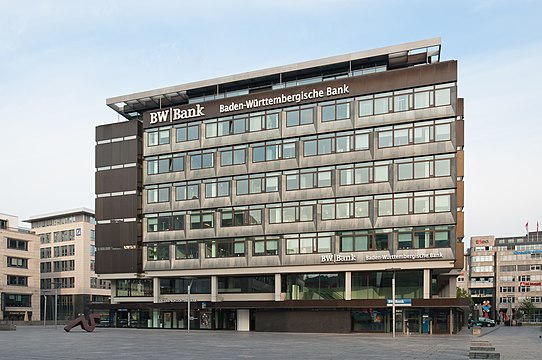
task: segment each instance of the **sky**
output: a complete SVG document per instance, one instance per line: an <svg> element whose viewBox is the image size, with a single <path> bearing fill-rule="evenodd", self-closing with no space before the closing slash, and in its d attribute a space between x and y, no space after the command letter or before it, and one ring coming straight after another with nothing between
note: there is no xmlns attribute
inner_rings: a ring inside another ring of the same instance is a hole
<svg viewBox="0 0 542 360"><path fill-rule="evenodd" d="M514 236L525 234L525 222L535 232L537 220L542 224L542 165L542 112L535 106L542 97L542 27L540 21L542 2L521 0L449 1L281 0L122 1L108 0L80 1L0 0L0 157L0 213L15 215L21 220L38 215L81 207L94 208L94 153L95 126L118 121L118 114L105 105L106 98L298 62L437 37L442 39L441 60L458 60L458 95L465 98L465 239L478 235Z"/></svg>

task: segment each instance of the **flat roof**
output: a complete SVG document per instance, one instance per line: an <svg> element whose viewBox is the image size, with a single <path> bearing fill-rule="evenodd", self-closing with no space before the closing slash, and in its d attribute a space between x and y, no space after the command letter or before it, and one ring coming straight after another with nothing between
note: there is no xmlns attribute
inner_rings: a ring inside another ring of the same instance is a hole
<svg viewBox="0 0 542 360"><path fill-rule="evenodd" d="M32 216L27 220L23 220L24 222L28 222L30 223L48 219L62 217L64 216L77 214L84 213L94 216L95 214L94 210L88 208L82 207L80 208L79 208L68 210L49 213L40 215L36 215Z"/></svg>
<svg viewBox="0 0 542 360"><path fill-rule="evenodd" d="M126 103L135 102L145 103L149 101L156 101L157 99L178 98L186 97L186 90L195 89L247 80L254 78L258 78L307 69L315 68L338 63L386 55L403 56L414 50L436 47L438 48L430 54L440 56L441 37L432 38L396 45L367 50L341 55L334 56L286 65L215 78L173 86L113 97L106 99L106 105L110 107L121 115L126 116L123 110Z"/></svg>

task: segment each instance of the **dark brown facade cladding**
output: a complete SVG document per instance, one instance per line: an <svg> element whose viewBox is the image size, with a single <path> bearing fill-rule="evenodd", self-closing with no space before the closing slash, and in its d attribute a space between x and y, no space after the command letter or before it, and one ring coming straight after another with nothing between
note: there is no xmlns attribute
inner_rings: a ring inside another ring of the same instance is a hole
<svg viewBox="0 0 542 360"><path fill-rule="evenodd" d="M140 121L131 121L100 126L96 128L96 163L95 188L96 194L111 193L117 196L105 197L97 197L95 201L96 221L96 245L97 249L96 264L96 273L100 274L117 273L139 273L142 269L141 249L139 245L142 240L141 217L142 159L142 127ZM124 219L134 219L128 222Z"/></svg>
<svg viewBox="0 0 542 360"><path fill-rule="evenodd" d="M188 119L192 120L245 113L249 111L268 110L281 107L298 105L325 100L333 100L350 97L409 88L456 81L457 77L457 61L448 61L413 68L399 69L380 73L364 75L363 82L356 78L350 78L319 83L278 90L260 92L235 98L210 101L204 103L204 116ZM280 96L292 96L303 92L308 93L315 89L326 91L327 88L340 88L348 85L348 93L328 96L324 98L309 99L298 102L282 103L249 109L245 108L224 113L220 111L220 106L226 106L235 103L243 103L248 100L258 100ZM143 123L145 128L164 126L166 122L158 122L151 124L151 113L157 111L155 109L143 113ZM173 106L172 109L186 110L193 109L197 104Z"/></svg>

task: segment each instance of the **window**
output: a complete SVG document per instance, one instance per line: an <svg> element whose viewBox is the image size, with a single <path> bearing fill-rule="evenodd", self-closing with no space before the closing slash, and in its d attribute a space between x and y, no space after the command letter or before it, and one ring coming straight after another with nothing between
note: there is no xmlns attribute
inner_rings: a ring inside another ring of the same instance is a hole
<svg viewBox="0 0 542 360"><path fill-rule="evenodd" d="M267 205L269 216L269 224L285 223L294 222L313 221L313 214L315 201L308 201L306 202L301 202L277 204L273 204Z"/></svg>
<svg viewBox="0 0 542 360"><path fill-rule="evenodd" d="M278 192L279 184L279 173L267 173L265 174L253 174L246 176L241 176L235 177L236 183L236 194L239 195L255 194L262 193Z"/></svg>
<svg viewBox="0 0 542 360"><path fill-rule="evenodd" d="M253 113L219 118L205 121L205 132L207 138L226 136L228 135L245 133L278 128L279 122L279 116L280 110L272 110L270 111Z"/></svg>
<svg viewBox="0 0 542 360"><path fill-rule="evenodd" d="M51 256L51 248L49 247L47 248L41 248L40 251L40 259L44 259L52 257Z"/></svg>
<svg viewBox="0 0 542 360"><path fill-rule="evenodd" d="M7 265L8 267L23 268L28 268L28 259L24 258L10 257L9 255L7 258Z"/></svg>
<svg viewBox="0 0 542 360"><path fill-rule="evenodd" d="M61 261L54 261L53 264L54 272L70 271L74 271L75 269L75 260L65 260Z"/></svg>
<svg viewBox="0 0 542 360"><path fill-rule="evenodd" d="M332 246L332 233L308 233L306 234L300 234L284 235L286 247L286 255L321 253L330 253Z"/></svg>
<svg viewBox="0 0 542 360"><path fill-rule="evenodd" d="M286 190L291 190L308 189L324 187L332 187L332 168L321 168L317 169L313 168L311 169L304 169L293 171L288 171L283 173L286 175Z"/></svg>
<svg viewBox="0 0 542 360"><path fill-rule="evenodd" d="M194 170L208 168L213 168L214 166L214 152L204 152L206 153L200 152L202 153L190 153L190 159L191 169Z"/></svg>
<svg viewBox="0 0 542 360"><path fill-rule="evenodd" d="M380 163L363 163L352 165L344 165L336 166L339 174L339 183L341 186L367 184L371 182L384 182L388 181L388 173L389 167L387 163L378 162Z"/></svg>
<svg viewBox="0 0 542 360"><path fill-rule="evenodd" d="M444 120L429 121L412 124L402 125L398 125L387 127L377 128L376 130L378 134L378 148L383 148L432 142L447 141L451 140L451 124L454 119L442 119Z"/></svg>
<svg viewBox="0 0 542 360"><path fill-rule="evenodd" d="M246 163L246 150L248 146L244 145L239 147L233 147L220 150L221 166L226 166L244 164Z"/></svg>
<svg viewBox="0 0 542 360"><path fill-rule="evenodd" d="M358 198L349 198L325 200L321 200L317 201L321 204L321 215L323 221L328 220L345 219L357 217L358 218L369 216L369 199L366 197L360 197Z"/></svg>
<svg viewBox="0 0 542 360"><path fill-rule="evenodd" d="M230 190L231 178L225 178L221 179L213 179L204 181L205 189L205 197L208 198L225 197L230 195Z"/></svg>
<svg viewBox="0 0 542 360"><path fill-rule="evenodd" d="M53 250L54 257L71 256L75 255L75 246L73 245L65 245L61 246L56 246L53 248L54 252Z"/></svg>
<svg viewBox="0 0 542 360"><path fill-rule="evenodd" d="M322 117L322 122L334 121L339 120L350 119L350 100L339 100L341 101L321 103L321 107Z"/></svg>
<svg viewBox="0 0 542 360"><path fill-rule="evenodd" d="M407 159L395 160L397 164L398 179L399 181L435 177L451 176L451 159L454 155L439 155L437 156L433 156Z"/></svg>
<svg viewBox="0 0 542 360"><path fill-rule="evenodd" d="M253 237L253 255L257 256L261 256L278 255L279 237L277 236L263 236L259 237Z"/></svg>
<svg viewBox="0 0 542 360"><path fill-rule="evenodd" d="M236 239L231 239L209 240L205 241L206 254L206 258L212 258L235 257L245 257L245 238L234 238Z"/></svg>
<svg viewBox="0 0 542 360"><path fill-rule="evenodd" d="M153 279L123 279L121 280L116 280L116 296L121 297L153 297Z"/></svg>
<svg viewBox="0 0 542 360"><path fill-rule="evenodd" d="M5 293L4 293L4 302L2 305L6 307L32 307L31 298L32 295L15 294Z"/></svg>
<svg viewBox="0 0 542 360"><path fill-rule="evenodd" d="M40 273L50 273L52 268L51 266L51 262L41 262L40 265Z"/></svg>
<svg viewBox="0 0 542 360"><path fill-rule="evenodd" d="M155 244L151 244L147 245L147 261L169 260L169 244L167 243L159 243Z"/></svg>
<svg viewBox="0 0 542 360"><path fill-rule="evenodd" d="M40 235L40 244L47 244L51 242L51 233L45 233Z"/></svg>
<svg viewBox="0 0 542 360"><path fill-rule="evenodd" d="M174 184L175 190L175 201L181 201L199 199L199 182L186 182L184 183L178 183Z"/></svg>
<svg viewBox="0 0 542 360"><path fill-rule="evenodd" d="M200 139L199 138L199 123L188 123L190 124L175 125L176 137L176 143L196 140Z"/></svg>
<svg viewBox="0 0 542 360"><path fill-rule="evenodd" d="M179 260L182 259L199 259L199 243L196 241L177 241L175 245L175 259Z"/></svg>
<svg viewBox="0 0 542 360"><path fill-rule="evenodd" d="M276 141L272 141L264 143L260 143L251 145L252 149L252 159L253 163L260 162L278 160L285 159L296 158L296 139L288 139L288 142Z"/></svg>
<svg viewBox="0 0 542 360"><path fill-rule="evenodd" d="M190 214L190 221L191 229L201 229L214 228L214 211L191 211Z"/></svg>
<svg viewBox="0 0 542 360"><path fill-rule="evenodd" d="M14 286L28 286L28 277L24 276L21 276L7 275L7 285Z"/></svg>
<svg viewBox="0 0 542 360"><path fill-rule="evenodd" d="M170 127L166 128L160 128L152 129L148 130L147 137L148 135L148 146L154 146L158 145L169 144L170 142Z"/></svg>
<svg viewBox="0 0 542 360"><path fill-rule="evenodd" d="M286 109L286 125L287 127L303 125L310 124L314 124L314 106L304 107L298 107Z"/></svg>
<svg viewBox="0 0 542 360"><path fill-rule="evenodd" d="M447 88L443 89L439 89L435 90L435 106L450 105L451 103L451 90L450 88Z"/></svg>
<svg viewBox="0 0 542 360"><path fill-rule="evenodd" d="M7 238L7 248L10 249L25 251L28 251L28 241L22 240L17 239Z"/></svg>
<svg viewBox="0 0 542 360"><path fill-rule="evenodd" d="M262 216L264 205L258 205L256 206L243 206L231 208L222 209L220 210L221 216L221 227L243 226L254 225L262 225Z"/></svg>
<svg viewBox="0 0 542 360"><path fill-rule="evenodd" d="M174 154L172 155L164 155L156 157L151 157L147 158L147 174L149 175L166 173L171 172L184 171L184 154Z"/></svg>
<svg viewBox="0 0 542 360"><path fill-rule="evenodd" d="M146 215L147 219L147 231L149 232L168 231L183 230L185 226L184 227L185 216L185 212L175 212L171 213L150 214Z"/></svg>
<svg viewBox="0 0 542 360"><path fill-rule="evenodd" d="M336 133L326 134L315 136L309 136L301 138L303 145L303 156L307 157L312 156L329 154L334 153L340 153L354 151L361 151L369 149L369 132L366 130L360 130L355 132L351 131Z"/></svg>
<svg viewBox="0 0 542 360"><path fill-rule="evenodd" d="M256 276L218 276L218 293L274 293L275 289L275 279L274 275L260 275Z"/></svg>
<svg viewBox="0 0 542 360"><path fill-rule="evenodd" d="M171 184L162 184L160 185L153 185L147 187L147 203L150 204L155 203L170 202L170 194Z"/></svg>

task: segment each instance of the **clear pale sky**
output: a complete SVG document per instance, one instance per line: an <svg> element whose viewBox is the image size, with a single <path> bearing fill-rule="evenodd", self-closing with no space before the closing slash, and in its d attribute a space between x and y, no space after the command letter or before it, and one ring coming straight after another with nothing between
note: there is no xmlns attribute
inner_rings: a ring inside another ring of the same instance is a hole
<svg viewBox="0 0 542 360"><path fill-rule="evenodd" d="M466 236L493 234L499 236L524 235L527 220L531 231L535 231L537 219L542 224L542 114L538 108L542 97L542 1L352 1L344 0L202 1L56 1L0 0L0 156L0 212L18 216L22 220L35 215L82 207L94 208L94 142L95 126L116 121L118 115L104 104L106 98L221 76L435 37L442 37L441 60L459 60L459 95L465 98L465 228Z"/></svg>

